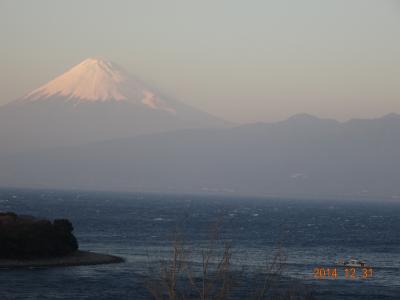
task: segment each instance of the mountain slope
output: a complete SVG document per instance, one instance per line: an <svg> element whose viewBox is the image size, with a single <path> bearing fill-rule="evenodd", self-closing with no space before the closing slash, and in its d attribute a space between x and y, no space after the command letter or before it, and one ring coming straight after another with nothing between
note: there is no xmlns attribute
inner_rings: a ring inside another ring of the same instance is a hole
<svg viewBox="0 0 400 300"><path fill-rule="evenodd" d="M252 124L229 129L206 129L186 130L90 144L85 146L55 149L51 151L14 155L1 160L0 182L4 185L45 187L153 191L194 192L212 191L262 195L334 197L348 198L361 196L378 197L400 197L400 119L400 115L389 115L380 119L368 120L354 120L344 123L305 116L297 116L282 122L270 124Z"/></svg>
<svg viewBox="0 0 400 300"><path fill-rule="evenodd" d="M226 126L226 122L179 102L164 96L129 74L113 63L99 59L87 59L51 81L28 94L24 97L0 108L0 138L2 142L1 153L58 146L75 145L90 142L125 137L130 137L140 134L160 132L185 128L211 127Z"/></svg>

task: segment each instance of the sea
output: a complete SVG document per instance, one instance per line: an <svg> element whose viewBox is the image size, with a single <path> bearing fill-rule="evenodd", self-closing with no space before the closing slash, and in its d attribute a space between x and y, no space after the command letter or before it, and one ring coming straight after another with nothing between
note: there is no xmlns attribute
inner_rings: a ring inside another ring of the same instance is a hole
<svg viewBox="0 0 400 300"><path fill-rule="evenodd" d="M72 222L81 249L120 256L126 259L124 263L107 265L22 269L0 269L0 299L153 299L150 288L155 286L162 290L162 284L155 279L172 260L174 246L178 243L184 250L185 261L192 266L192 276L196 277L202 265L202 256L210 248L216 264L226 244L230 247L232 273L238 274L229 299L251 299L249 292L257 289L255 278L261 278L272 264L277 253L282 257L280 279L291 287L300 286L308 291L314 299L400 299L400 202L377 199L363 200L291 199L211 195L180 195L149 193L123 193L43 190L0 189L0 211L11 211L47 219L66 218ZM338 260L347 260L352 258L366 261L369 270L364 277L361 269L357 269L354 275L339 264ZM336 268L336 277L329 271ZM197 298L193 295L186 298Z"/></svg>

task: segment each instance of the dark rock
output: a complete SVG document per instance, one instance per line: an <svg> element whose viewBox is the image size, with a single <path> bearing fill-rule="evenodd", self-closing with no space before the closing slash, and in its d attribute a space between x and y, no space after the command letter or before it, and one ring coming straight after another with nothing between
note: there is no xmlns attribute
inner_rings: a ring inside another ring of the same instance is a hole
<svg viewBox="0 0 400 300"><path fill-rule="evenodd" d="M38 219L31 217L20 217L14 213L0 213L0 259L27 259L47 257L64 256L70 254L78 249L78 243L75 237L72 233L73 227L70 221L65 219L55 220L53 223L48 220L42 219Z"/></svg>

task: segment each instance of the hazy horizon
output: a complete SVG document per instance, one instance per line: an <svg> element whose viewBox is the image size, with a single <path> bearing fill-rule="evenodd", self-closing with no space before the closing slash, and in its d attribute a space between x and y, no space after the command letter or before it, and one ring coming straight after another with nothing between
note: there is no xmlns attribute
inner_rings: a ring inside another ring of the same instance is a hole
<svg viewBox="0 0 400 300"><path fill-rule="evenodd" d="M20 97L52 79L88 57L101 56L119 64L133 74L181 101L227 120L239 123L281 120L298 113L307 113L325 118L331 118L343 121L352 118L374 118L390 113L400 113L400 86L398 82L400 75L400 43L397 38L400 33L400 7L396 1L357 0L324 2L313 0L300 1L256 1L251 4L232 1L191 3L184 1L171 1L161 3L154 1L120 1L114 2L92 1L70 1L66 2L38 1L32 2L0 1L0 33L3 39L0 60L0 105Z"/></svg>

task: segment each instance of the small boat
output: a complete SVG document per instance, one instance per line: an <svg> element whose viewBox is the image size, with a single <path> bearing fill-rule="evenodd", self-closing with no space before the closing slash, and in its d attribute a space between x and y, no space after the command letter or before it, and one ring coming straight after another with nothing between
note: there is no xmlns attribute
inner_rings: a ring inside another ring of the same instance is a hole
<svg viewBox="0 0 400 300"><path fill-rule="evenodd" d="M340 260L339 259L338 264L346 267L351 267L355 268L357 267L364 268L368 267L366 263L364 261L355 259L351 259L346 261L342 260Z"/></svg>

